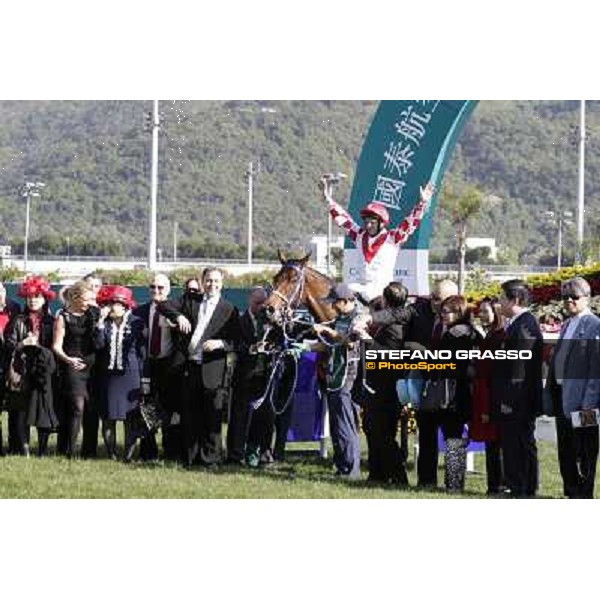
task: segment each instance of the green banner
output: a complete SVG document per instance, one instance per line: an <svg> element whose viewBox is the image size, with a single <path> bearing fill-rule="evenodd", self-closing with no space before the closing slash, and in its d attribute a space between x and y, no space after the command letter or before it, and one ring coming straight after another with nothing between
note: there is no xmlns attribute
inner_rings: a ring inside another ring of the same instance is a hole
<svg viewBox="0 0 600 600"><path fill-rule="evenodd" d="M387 207L391 218L390 228L394 227L406 217L419 199L419 188L429 181L433 182L437 190L428 214L422 222L419 229L407 242L399 254L394 279L404 281L412 293L427 293L428 250L439 189L456 141L477 102L468 100L405 100L401 101L382 101L377 109L361 151L357 166L348 209L356 221L360 222L359 210L373 199ZM349 239L345 240L344 279L350 281L357 276L356 264L360 258Z"/></svg>

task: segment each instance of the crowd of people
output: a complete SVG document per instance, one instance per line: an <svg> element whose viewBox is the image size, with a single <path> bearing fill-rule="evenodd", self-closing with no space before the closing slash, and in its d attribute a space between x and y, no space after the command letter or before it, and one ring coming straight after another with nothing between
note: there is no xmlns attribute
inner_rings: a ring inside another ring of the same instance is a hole
<svg viewBox="0 0 600 600"><path fill-rule="evenodd" d="M179 298L170 298L171 283L165 274L155 274L149 285L150 302L137 306L129 287L105 284L93 274L63 289L58 296L63 306L53 314L48 306L58 297L44 277L30 277L20 285L17 293L24 305L7 298L4 286L0 283L1 374L2 409L8 415L8 440L6 446L0 436L0 452L28 456L33 452L30 432L37 428L37 456L48 454L48 439L55 433L57 453L67 457L96 458L100 431L109 458L132 461L139 445L139 459L149 461L163 459L212 467L225 461L257 467L283 459L291 414L291 404L277 415L270 402L253 411L251 406L270 367L267 354L254 352L265 327L259 314L268 294L262 286L250 290L247 310L240 316L237 309L222 297L223 273L217 268L206 268L200 277L187 280ZM120 446L117 442L117 422L123 423L124 438ZM228 422L226 445L222 439L222 423ZM160 429L162 449L157 446L156 434ZM287 396L293 392L289 381Z"/></svg>
<svg viewBox="0 0 600 600"><path fill-rule="evenodd" d="M585 279L576 277L562 283L563 310L567 316L551 354L544 353L544 339L538 321L529 310L529 290L522 280L504 282L500 297L485 298L475 307L470 308L454 282L446 280L435 283L430 298L418 298L411 305L407 301L407 289L394 281L384 288L383 296L371 302L369 314L355 310L350 331L364 333L366 327L372 338L367 347L388 350L445 350L455 357L458 351L476 351L470 359L458 359L451 377L444 371L426 372L411 370L373 378L370 385L353 387L353 401L362 407L362 423L368 442L368 480L377 483L407 485L406 462L406 434L398 445L398 428L405 429L408 408L415 408L418 433L417 479L420 487L437 488L439 444L445 445L444 488L450 492L462 492L465 486L467 447L471 441L484 442L488 496L533 498L539 490L539 467L535 433L537 417L545 414L556 417L558 457L564 495L570 498L593 498L599 444L598 413L600 406L600 319L589 311L591 288ZM495 359L497 350L526 352L528 357L511 360ZM359 429L353 429L354 444L358 444Z"/></svg>
<svg viewBox="0 0 600 600"><path fill-rule="evenodd" d="M504 282L501 297L482 299L475 313L450 279L436 282L430 295L409 302L408 291L400 282L390 280L398 250L418 228L436 192L432 182L422 188L414 209L392 230L388 210L376 201L361 209L362 226L334 200L326 176L319 183L330 214L360 251L360 276L350 283L333 284L326 299L331 320L300 325L292 314L290 330L274 322L265 287L252 288L244 314L222 297L223 273L217 268L207 267L198 278L188 279L180 296L172 299L169 277L156 273L149 284L150 301L137 307L130 288L105 284L92 274L62 291L62 307L53 315L48 304L56 297L44 277L29 277L17 290L25 305L7 299L5 289L0 285L2 407L8 414L8 453L30 456L30 429L37 428L37 455L45 456L51 434L57 434L56 451L68 457L96 457L100 429L109 458L132 461L139 443L139 459L155 462L161 454L155 434L160 429L163 459L214 468L224 462L256 468L284 460L300 357L303 352L317 353L318 390L327 403L335 475L352 480L361 478L361 427L367 438L369 483L407 487L408 416L415 413L418 435L417 480L420 487L437 487L440 441L444 448L444 487L451 493L465 490L467 446L471 440L485 443L487 494L525 498L536 496L540 484L535 429L537 416L555 415L560 470L566 497L593 497L599 439L597 422L600 403L600 320L590 312L590 286L582 277L562 283L565 320L561 327L546 320L540 324L556 341L554 353L544 353L542 328L529 309L529 291L521 279ZM530 359L504 360L462 354L452 374L411 370L382 377L364 367L365 350L458 351L506 349L530 351ZM117 443L117 422L123 423L123 452ZM274 290L284 302L286 312L293 307L286 296ZM223 423L227 423L226 440L222 439ZM306 258L293 269L303 270ZM550 366L543 374L543 358Z"/></svg>
<svg viewBox="0 0 600 600"><path fill-rule="evenodd" d="M593 497L598 445L598 426L581 426L572 419L575 412L590 416L600 405L600 320L589 311L590 287L583 278L574 278L562 284L566 320L551 358L543 390L541 327L528 310L528 288L520 279L503 283L501 297L482 299L474 313L451 280L437 281L430 296L409 302L406 287L393 281L365 309L347 284L334 285L328 298L337 316L329 323L313 324L308 335L285 352L292 361L307 351L320 353L319 386L327 401L335 471L341 478L361 478L360 429L364 429L368 450L368 481L375 484L407 486L407 427L409 409L415 410L418 430L417 479L420 487L437 487L439 441L445 445L444 486L450 493L465 490L466 448L471 440L485 442L487 494L526 498L535 496L540 484L535 434L535 418L544 413L556 416L559 463L566 497ZM224 462L256 468L283 459L292 406L278 412L272 399L264 401L265 391L272 378L274 349L281 345L280 332L263 309L268 293L260 286L249 291L247 310L242 314L222 297L223 275L219 269L207 268L201 278L188 280L181 296L172 299L169 277L157 273L149 285L150 301L137 307L130 288L104 284L92 274L62 292L63 306L52 315L48 304L56 297L44 277L30 277L17 289L24 306L6 298L6 290L0 284L0 329L2 333L3 410L8 414L8 453L30 456L30 429L37 428L37 456L47 455L49 436L57 434L56 451L68 457L97 457L100 429L108 458L132 461L138 444L140 460L164 459L213 468ZM532 350L532 360L460 359L451 378L441 371L428 374L413 370L372 379L360 361L364 349L459 350L511 348ZM153 426L143 417L150 400L161 409ZM290 399L294 393L284 371L277 395ZM119 453L116 423L123 422L124 440ZM223 422L228 422L226 440L222 440ZM162 453L155 439L161 429Z"/></svg>
<svg viewBox="0 0 600 600"><path fill-rule="evenodd" d="M535 496L539 486L539 469L535 434L536 417L544 413L556 417L558 456L565 497L588 498L593 496L598 448L598 410L600 406L599 319L590 312L591 289L585 279L577 277L562 283L563 310L569 318L563 323L548 314L539 323L529 311L529 291L522 280L504 282L500 298L485 298L478 306L479 325L476 329L473 312L452 281L437 282L429 298L419 298L410 306L406 305L407 290L397 283L391 283L400 247L416 232L430 207L436 190L432 181L422 188L412 210L392 230L389 211L381 202L371 201L360 210L361 224L334 199L329 176L323 176L318 184L330 215L358 251L358 266L351 285L357 297L369 301L371 314L365 318L355 314L357 332L371 326L375 345L381 349L425 349L456 350L504 348L531 351L531 359L503 361L489 359L457 361L455 376L449 378L439 373L425 377L413 371L391 384L390 379L373 382L375 394L367 395L364 404L364 423L369 449L369 480L406 485L405 473L407 405L415 406L418 429L418 484L425 487L436 486L440 429L445 446L445 488L450 491L464 490L467 446L470 439L485 442L488 494L525 498ZM555 342L554 352L543 344L543 333ZM396 442L397 421L401 423L401 448ZM549 361L548 373L543 373L544 357ZM364 385L353 399L364 398ZM353 429L353 441L358 444L357 428Z"/></svg>

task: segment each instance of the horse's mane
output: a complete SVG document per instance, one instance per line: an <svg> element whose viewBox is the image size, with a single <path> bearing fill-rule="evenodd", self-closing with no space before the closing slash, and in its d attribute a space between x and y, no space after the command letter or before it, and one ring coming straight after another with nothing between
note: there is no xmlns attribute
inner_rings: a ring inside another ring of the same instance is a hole
<svg viewBox="0 0 600 600"><path fill-rule="evenodd" d="M336 283L334 279L327 275L317 270L313 267L305 263L303 265L301 259L290 259L286 261L285 266L293 266L298 267L303 266L303 268L309 271L320 279L325 281L332 286Z"/></svg>
<svg viewBox="0 0 600 600"><path fill-rule="evenodd" d="M288 259L282 262L282 270L274 277L274 282L277 286L277 280L282 276L286 269L291 269L303 271L305 277L310 277L313 281L315 285L324 287L330 289L336 285L336 280L318 271L314 268L308 265L306 259ZM329 320L331 317L332 308L322 304L323 298L327 293L327 290L323 289L318 291L314 290L317 293L318 297L313 296L313 302L320 306L319 310L313 307L315 312L311 311L314 317L320 322Z"/></svg>

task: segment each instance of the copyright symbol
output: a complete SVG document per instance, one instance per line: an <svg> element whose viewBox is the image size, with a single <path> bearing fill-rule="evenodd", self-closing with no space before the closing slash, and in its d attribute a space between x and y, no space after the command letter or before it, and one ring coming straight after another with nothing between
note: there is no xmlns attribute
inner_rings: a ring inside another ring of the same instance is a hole
<svg viewBox="0 0 600 600"><path fill-rule="evenodd" d="M366 365L366 369L371 369L371 370L376 368L376 363L372 362L367 362Z"/></svg>

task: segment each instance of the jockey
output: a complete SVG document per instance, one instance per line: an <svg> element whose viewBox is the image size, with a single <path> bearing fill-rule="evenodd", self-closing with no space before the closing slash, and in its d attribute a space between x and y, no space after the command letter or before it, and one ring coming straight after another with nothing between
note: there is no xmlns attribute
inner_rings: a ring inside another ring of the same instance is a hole
<svg viewBox="0 0 600 600"><path fill-rule="evenodd" d="M431 182L424 188L420 188L420 199L408 216L393 230L386 229L390 221L389 213L383 204L373 201L369 202L360 212L363 222L362 226L356 223L348 212L333 200L327 175L321 178L319 186L328 205L330 214L336 224L346 230L346 234L360 251L361 258L359 266L359 274L356 282L350 283L350 287L367 301L381 295L385 286L394 279L394 269L399 249L417 229L423 217L429 208L435 189Z"/></svg>

